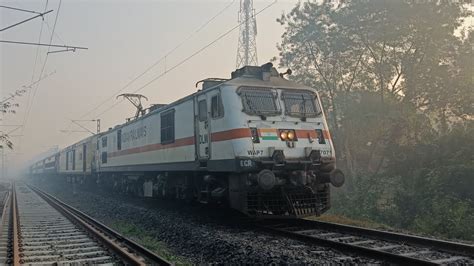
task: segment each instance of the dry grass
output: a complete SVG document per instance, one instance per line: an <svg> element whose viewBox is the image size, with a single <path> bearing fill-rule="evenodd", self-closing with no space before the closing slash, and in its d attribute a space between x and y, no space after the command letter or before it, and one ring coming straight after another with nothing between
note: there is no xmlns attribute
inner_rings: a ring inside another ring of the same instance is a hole
<svg viewBox="0 0 474 266"><path fill-rule="evenodd" d="M356 220L342 216L330 214L325 214L319 217L313 216L308 218L308 219L334 223L336 223L367 228L385 230L389 230L393 229L386 225L373 222L374 221L362 220Z"/></svg>
<svg viewBox="0 0 474 266"><path fill-rule="evenodd" d="M191 262L180 256L175 254L169 249L167 248L166 244L149 235L144 229L140 228L133 224L123 221L117 221L108 225L122 234L126 237L131 239L142 245L153 252L169 261L173 264L178 265L190 265Z"/></svg>

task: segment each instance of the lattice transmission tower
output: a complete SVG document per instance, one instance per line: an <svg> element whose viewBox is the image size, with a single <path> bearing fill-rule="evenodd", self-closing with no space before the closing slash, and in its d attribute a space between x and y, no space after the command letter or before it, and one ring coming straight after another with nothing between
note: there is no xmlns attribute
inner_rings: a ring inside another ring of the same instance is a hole
<svg viewBox="0 0 474 266"><path fill-rule="evenodd" d="M236 64L237 68L249 65L258 65L257 54L256 42L257 28L256 22L255 11L253 7L253 0L240 0L240 9L238 19L239 24L240 22L240 31L238 47L237 54L237 60Z"/></svg>

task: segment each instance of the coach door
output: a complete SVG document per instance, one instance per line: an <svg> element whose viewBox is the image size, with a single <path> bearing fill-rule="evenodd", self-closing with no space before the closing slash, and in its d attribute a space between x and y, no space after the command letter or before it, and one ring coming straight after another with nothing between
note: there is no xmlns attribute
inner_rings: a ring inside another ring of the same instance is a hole
<svg viewBox="0 0 474 266"><path fill-rule="evenodd" d="M210 130L209 125L208 102L205 93L196 97L197 102L195 106L196 110L196 117L195 121L196 135L195 133L197 147L196 147L198 159L202 161L209 159L210 150L209 144L210 140L209 135Z"/></svg>

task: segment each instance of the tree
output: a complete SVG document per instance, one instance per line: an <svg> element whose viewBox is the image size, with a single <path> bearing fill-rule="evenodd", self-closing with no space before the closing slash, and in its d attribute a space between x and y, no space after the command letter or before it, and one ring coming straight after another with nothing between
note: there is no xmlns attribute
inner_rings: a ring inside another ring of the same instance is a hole
<svg viewBox="0 0 474 266"><path fill-rule="evenodd" d="M18 97L22 96L26 91L25 89L19 89L12 93L0 102L0 112L4 115L10 113L16 113L16 108L20 106L19 105L18 103L15 103L15 99ZM13 143L10 139L8 132L1 131L0 134L0 148L2 148L6 147L10 149L13 149Z"/></svg>
<svg viewBox="0 0 474 266"><path fill-rule="evenodd" d="M412 124L409 141L416 144L426 136L419 126L427 124L426 120L437 125L439 129L448 128L447 124L459 119L472 119L472 108L465 96L473 86L472 78L472 64L473 56L468 44L472 44L472 34L464 41L453 33L461 26L463 18L470 14L461 4L450 1L412 1L365 0L361 1L341 1L338 5L332 1L299 3L289 14L283 15L278 21L286 28L279 47L280 53L280 66L290 66L296 74L293 79L311 85L321 91L324 102L329 112L329 118L339 156L349 174L354 174L358 171L352 163L356 155L351 153L345 132L344 121L348 112L344 109L353 102L351 91L366 91L378 94L380 105L385 108L374 110L373 115L378 116L378 124L385 134L370 141L375 149L382 149L387 146L386 139L392 134L390 131L394 110L388 110L392 104L384 104L388 102L401 103L394 107L400 115L397 119L399 127ZM414 112L425 116L409 115ZM380 164L385 160L382 153Z"/></svg>
<svg viewBox="0 0 474 266"><path fill-rule="evenodd" d="M339 167L346 171L348 185L338 193L336 211L359 217L366 217L406 228L415 228L429 232L442 231L441 226L450 226L449 233L453 236L459 236L469 222L459 222L462 216L474 223L474 215L467 215L474 212L473 195L462 188L472 187L472 154L474 139L472 129L474 121L473 91L474 85L474 57L472 50L474 43L474 28L464 28L463 20L473 13L459 2L453 1L372 0L342 1L329 1L300 3L288 14L283 14L279 21L285 28L280 45L280 67L292 67L294 80L308 84L320 91L334 140ZM430 215L439 219L448 206L452 206L451 214L455 223L424 222ZM459 154L470 159L463 161Z"/></svg>

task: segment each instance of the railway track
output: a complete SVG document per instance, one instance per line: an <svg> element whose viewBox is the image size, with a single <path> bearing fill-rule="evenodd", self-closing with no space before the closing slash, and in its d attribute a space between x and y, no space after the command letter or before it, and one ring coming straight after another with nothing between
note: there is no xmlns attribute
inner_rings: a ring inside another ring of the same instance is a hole
<svg viewBox="0 0 474 266"><path fill-rule="evenodd" d="M0 224L0 264L4 264L6 261L8 256L9 250L12 246L9 246L9 241L11 237L11 228L10 224L11 220L9 219L10 215L10 208L8 208L9 204L10 196L10 191L6 191L2 196L0 204L0 208L1 212L0 213L1 217Z"/></svg>
<svg viewBox="0 0 474 266"><path fill-rule="evenodd" d="M0 248L0 263L17 265L24 264L56 264L60 265L81 264L99 264L164 265L170 265L170 263L143 247L128 239L83 213L34 187L30 187L24 184L16 184L7 198L3 209L2 222L0 229L0 245L6 247L4 253Z"/></svg>
<svg viewBox="0 0 474 266"><path fill-rule="evenodd" d="M302 220L284 220L261 223L257 224L258 227L268 232L311 244L327 246L339 250L354 254L357 256L364 256L377 259L391 263L406 265L474 265L474 246L465 244L427 238L403 234L357 227L331 223L300 219Z"/></svg>

